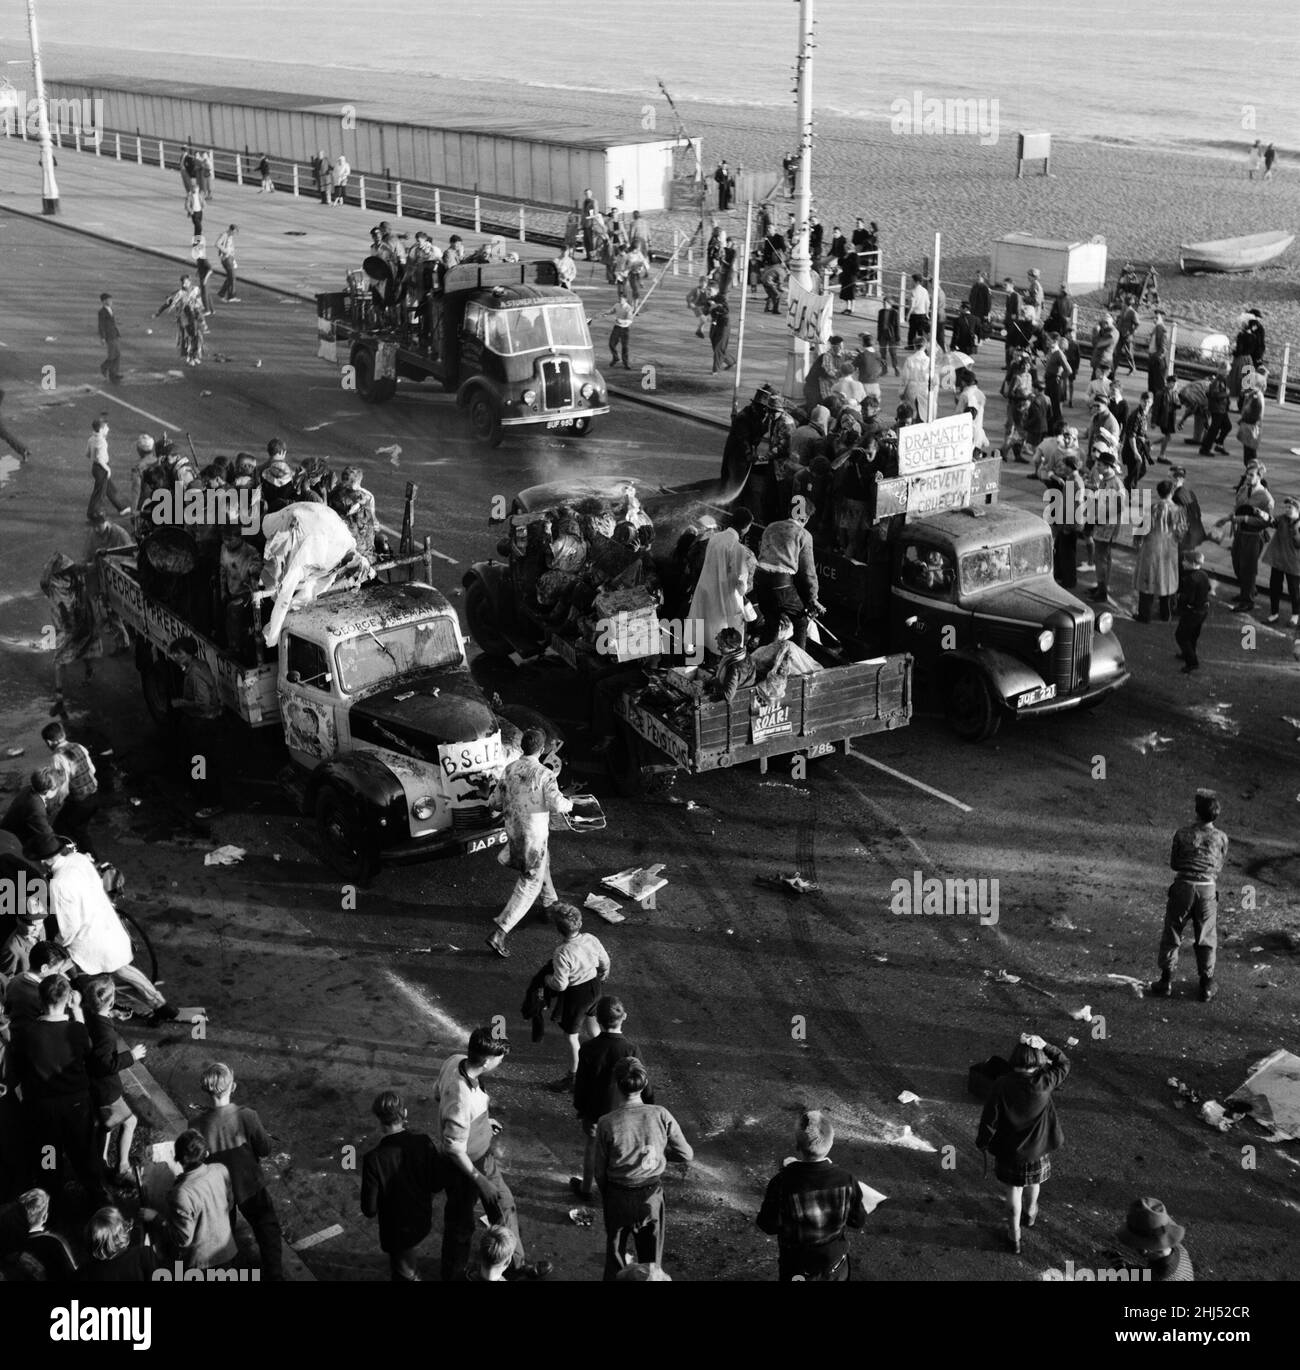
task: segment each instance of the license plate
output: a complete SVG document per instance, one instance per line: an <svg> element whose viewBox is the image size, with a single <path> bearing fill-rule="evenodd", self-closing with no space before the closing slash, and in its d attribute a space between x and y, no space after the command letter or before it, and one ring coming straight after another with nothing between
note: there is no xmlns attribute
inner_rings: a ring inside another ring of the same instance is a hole
<svg viewBox="0 0 1300 1370"><path fill-rule="evenodd" d="M1017 698L1017 705L1021 707L1038 703L1056 697L1057 688L1055 684L1044 685L1023 693Z"/></svg>
<svg viewBox="0 0 1300 1370"><path fill-rule="evenodd" d="M480 838L472 840L465 849L466 854L474 854L501 844L507 841L507 835L503 829L502 831Z"/></svg>
<svg viewBox="0 0 1300 1370"><path fill-rule="evenodd" d="M546 427L549 430L556 430L569 429L575 426L576 420L572 418L561 418L551 420L547 422Z"/></svg>
<svg viewBox="0 0 1300 1370"><path fill-rule="evenodd" d="M829 742L823 742L812 745L808 749L806 755L808 759L814 759L833 754L835 749L834 744Z"/></svg>

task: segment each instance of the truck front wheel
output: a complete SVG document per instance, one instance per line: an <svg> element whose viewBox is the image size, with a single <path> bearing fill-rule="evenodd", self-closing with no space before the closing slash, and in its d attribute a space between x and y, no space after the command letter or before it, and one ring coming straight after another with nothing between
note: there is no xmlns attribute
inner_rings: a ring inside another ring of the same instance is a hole
<svg viewBox="0 0 1300 1370"><path fill-rule="evenodd" d="M972 667L964 667L957 670L947 682L945 692L945 713L950 726L959 737L968 742L982 742L992 737L997 731L1001 721L1001 717L986 682L980 673Z"/></svg>
<svg viewBox="0 0 1300 1370"><path fill-rule="evenodd" d="M352 803L335 789L326 787L317 797L315 808L317 829L327 862L343 878L360 884L371 880L379 868L379 860Z"/></svg>
<svg viewBox="0 0 1300 1370"><path fill-rule="evenodd" d="M498 407L490 394L480 389L475 392L469 402L469 422L475 438L493 447L500 446L502 439L502 429Z"/></svg>

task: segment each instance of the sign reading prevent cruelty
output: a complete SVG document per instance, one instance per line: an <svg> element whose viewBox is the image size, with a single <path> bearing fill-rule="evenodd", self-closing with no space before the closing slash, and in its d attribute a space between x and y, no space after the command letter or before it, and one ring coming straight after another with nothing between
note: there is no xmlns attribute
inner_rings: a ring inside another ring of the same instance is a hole
<svg viewBox="0 0 1300 1370"><path fill-rule="evenodd" d="M987 502L987 497L997 491L1001 465L1000 459L994 458L882 481L877 486L876 519L902 514L916 516L947 509L962 508Z"/></svg>

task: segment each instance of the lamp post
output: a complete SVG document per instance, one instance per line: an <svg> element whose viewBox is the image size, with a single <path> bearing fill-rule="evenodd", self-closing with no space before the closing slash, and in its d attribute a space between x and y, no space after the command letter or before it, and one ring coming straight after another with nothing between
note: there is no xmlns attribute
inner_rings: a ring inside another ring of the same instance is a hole
<svg viewBox="0 0 1300 1370"><path fill-rule="evenodd" d="M54 155L52 146L40 53L35 6L35 0L27 0L27 10L32 56L33 77L38 108L38 133L43 184L42 191L42 211L46 216L59 214L59 197L54 168Z"/></svg>
<svg viewBox="0 0 1300 1370"><path fill-rule="evenodd" d="M791 281L810 291L813 286L809 245L811 208L812 95L813 53L813 0L799 0L800 49L798 62L797 113L800 150L797 187L796 226L789 261ZM809 368L809 342L791 332L783 393L789 403L802 403L804 382Z"/></svg>

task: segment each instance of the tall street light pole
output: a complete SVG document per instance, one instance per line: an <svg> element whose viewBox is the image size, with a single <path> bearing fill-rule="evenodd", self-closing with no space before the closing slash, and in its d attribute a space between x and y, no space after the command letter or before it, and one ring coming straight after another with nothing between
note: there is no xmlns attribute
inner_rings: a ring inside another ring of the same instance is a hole
<svg viewBox="0 0 1300 1370"><path fill-rule="evenodd" d="M35 0L27 0L27 10L32 56L33 77L38 108L38 132L43 183L42 198L42 211L46 216L59 214L59 194L55 177L54 160L40 53L35 6ZM23 118L27 112L21 111Z"/></svg>
<svg viewBox="0 0 1300 1370"><path fill-rule="evenodd" d="M813 52L813 0L799 0L800 50L798 64L797 107L799 150L795 236L789 260L790 279L808 291L813 287L809 243L811 208L812 97ZM802 403L803 387L809 368L809 342L791 332L783 394L791 403Z"/></svg>

